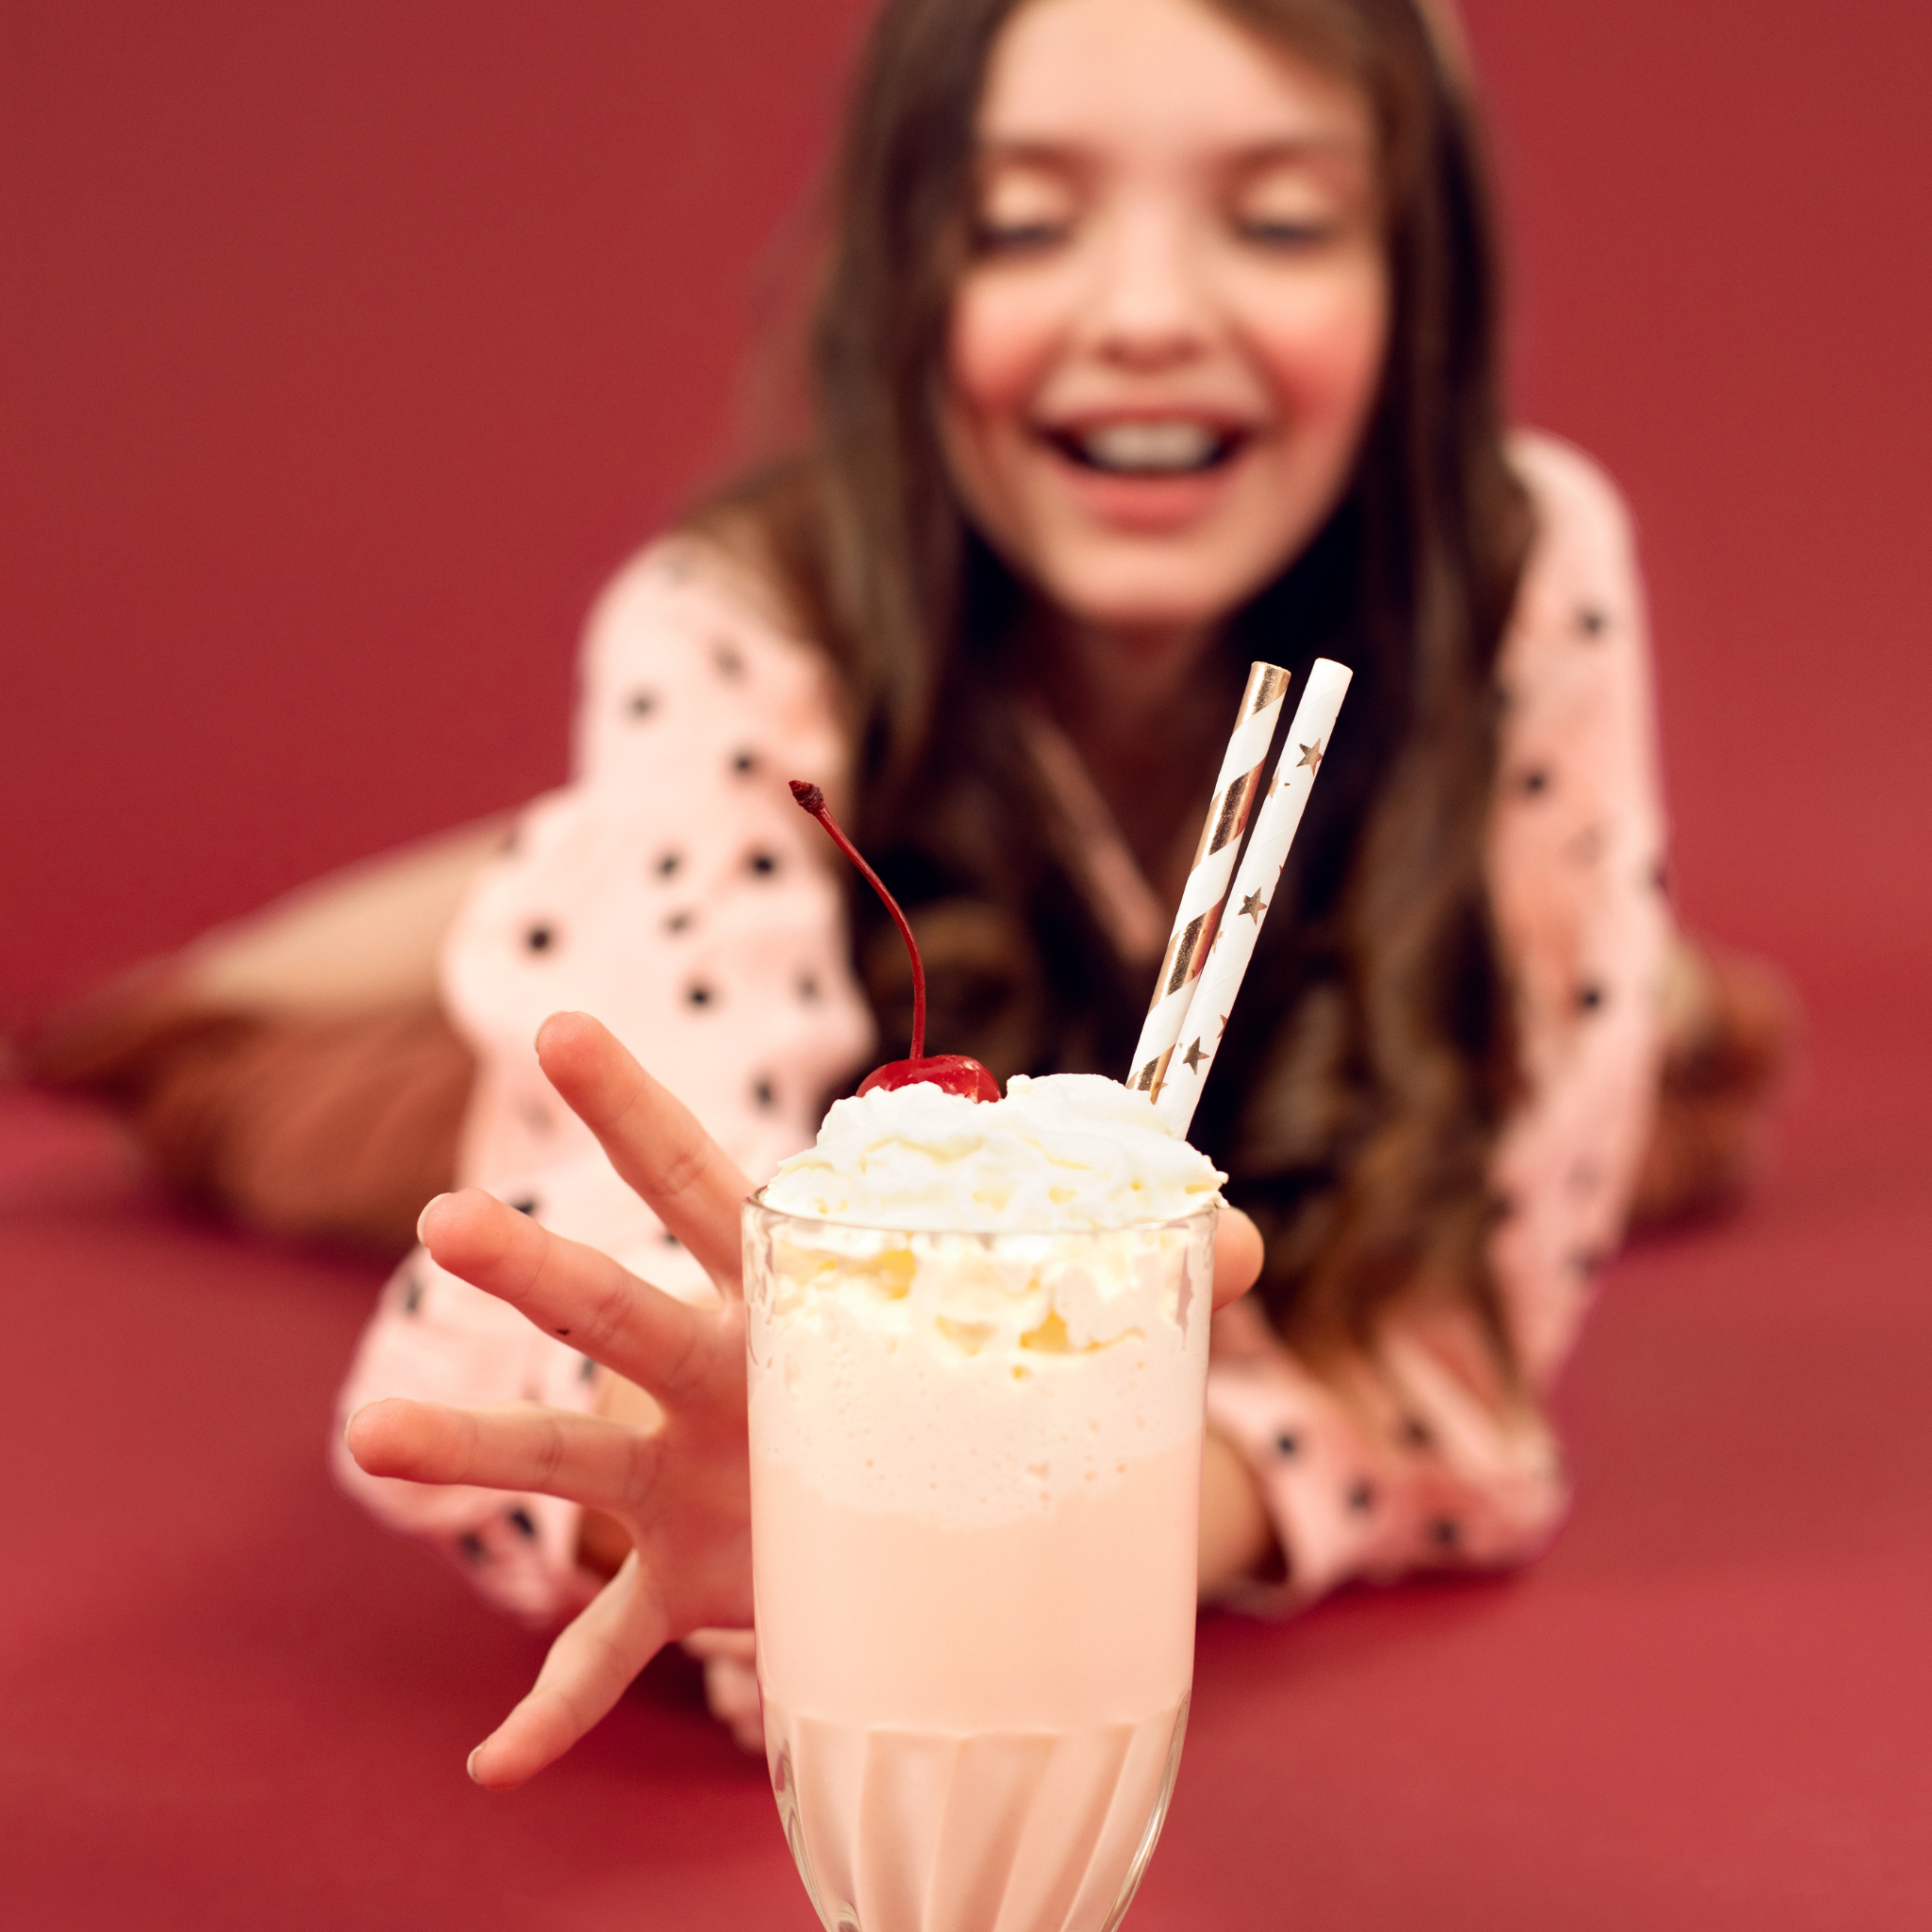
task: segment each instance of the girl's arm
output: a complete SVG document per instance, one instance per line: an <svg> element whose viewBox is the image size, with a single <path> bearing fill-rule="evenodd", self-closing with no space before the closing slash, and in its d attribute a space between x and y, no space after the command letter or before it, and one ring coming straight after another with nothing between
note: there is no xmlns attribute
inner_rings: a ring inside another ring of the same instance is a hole
<svg viewBox="0 0 1932 1932"><path fill-rule="evenodd" d="M813 1136L824 1097L867 1053L872 1024L848 968L840 883L785 786L795 775L838 789L844 760L834 684L819 653L783 631L739 567L687 539L658 544L618 576L591 617L582 661L574 782L520 813L508 839L475 873L441 949L441 994L478 1068L459 1159L460 1180L520 1208L544 1230L599 1250L673 1294L708 1305L712 1285L690 1251L615 1172L594 1134L559 1100L531 1044L544 1017L563 1008L593 1012L688 1107L738 1169L758 1180ZM395 1394L467 1407L531 1400L556 1410L620 1416L635 1395L611 1373L417 1250L396 1271L341 1392L342 1411ZM494 1604L548 1625L585 1601L616 1551L608 1532L566 1499L472 1486L427 1487L373 1477L339 1453L339 1479L381 1520L439 1548Z"/></svg>
<svg viewBox="0 0 1932 1932"><path fill-rule="evenodd" d="M326 875L248 918L216 929L181 955L175 995L199 1008L284 1014L327 1013L425 1002L436 998L440 950L473 879L510 832L511 816L500 814L422 841Z"/></svg>
<svg viewBox="0 0 1932 1932"><path fill-rule="evenodd" d="M1204 1441L1198 1575L1198 1591L1205 1600L1221 1596L1256 1575L1276 1545L1262 1489L1240 1447L1228 1437L1210 1427Z"/></svg>
<svg viewBox="0 0 1932 1932"><path fill-rule="evenodd" d="M345 1238L395 1250L407 1243L423 1199L452 1182L458 1134L474 1072L472 1058L438 1010L436 957L465 890L509 828L508 817L463 827L330 875L56 1014L17 1043L19 1072L42 1084L90 1092L116 1104L155 1167L183 1191L215 1202L245 1223L281 1236Z"/></svg>

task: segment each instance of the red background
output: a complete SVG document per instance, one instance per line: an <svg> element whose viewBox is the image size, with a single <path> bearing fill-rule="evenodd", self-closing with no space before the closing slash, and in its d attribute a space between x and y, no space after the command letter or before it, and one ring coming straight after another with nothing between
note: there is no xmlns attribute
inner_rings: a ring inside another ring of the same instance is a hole
<svg viewBox="0 0 1932 1932"><path fill-rule="evenodd" d="M1819 8L1719 0L1472 0L1520 262L1520 409L1598 453L1635 503L1652 581L1682 899L1695 923L1785 960L1808 996L1813 1043L1773 1180L1740 1220L1650 1245L1619 1264L1558 1405L1580 1505L1552 1554L1520 1579L1351 1594L1281 1628L1208 1618L1176 1811L1130 1924L1151 1932L1910 1928L1932 1924L1932 1681L1927 1660L1932 1085L1919 990L1932 954L1924 658L1932 124L1921 102L1932 14L1874 0ZM0 0L0 274L5 279L0 598L0 1016L55 995L344 859L523 797L560 776L574 633L599 578L739 442L740 369L774 226L794 212L829 123L859 0L579 0L573 6ZM808 1923L764 1787L666 1668L525 1796L490 1801L461 1779L460 1757L529 1678L531 1643L329 1491L319 1454L331 1397L378 1271L255 1243L186 1218L126 1177L92 1117L0 1092L0 1899L28 1927L727 1928Z"/></svg>
<svg viewBox="0 0 1932 1932"><path fill-rule="evenodd" d="M738 444L741 359L774 229L798 214L830 120L860 0L593 0L542 12L501 0L341 0L303 8L211 0L137 9L94 0L8 0L5 18L7 360L0 570L8 675L0 722L0 1013L62 991L349 858L523 798L562 774L571 657L580 614L603 575ZM1475 0L1470 20L1495 119L1518 267L1517 406L1605 459L1636 506L1652 585L1681 894L1692 919L1799 963L1926 951L1924 563L1932 442L1931 120L1922 105L1932 20L1902 0L1850 0L1827 9L1757 0Z"/></svg>

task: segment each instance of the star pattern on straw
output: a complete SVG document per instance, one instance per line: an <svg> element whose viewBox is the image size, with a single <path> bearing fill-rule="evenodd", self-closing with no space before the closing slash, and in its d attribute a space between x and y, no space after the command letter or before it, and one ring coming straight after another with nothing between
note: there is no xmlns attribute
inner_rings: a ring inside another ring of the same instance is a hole
<svg viewBox="0 0 1932 1932"><path fill-rule="evenodd" d="M1258 890L1243 896L1238 916L1249 916L1253 918L1257 928L1268 908Z"/></svg>
<svg viewBox="0 0 1932 1932"><path fill-rule="evenodd" d="M1303 755L1297 762L1297 768L1306 767L1313 771L1318 771L1324 756L1319 738L1313 745L1304 745L1300 747Z"/></svg>
<svg viewBox="0 0 1932 1932"><path fill-rule="evenodd" d="M1182 1058L1191 1072L1196 1071L1208 1056L1203 1050L1202 1040L1196 1038Z"/></svg>

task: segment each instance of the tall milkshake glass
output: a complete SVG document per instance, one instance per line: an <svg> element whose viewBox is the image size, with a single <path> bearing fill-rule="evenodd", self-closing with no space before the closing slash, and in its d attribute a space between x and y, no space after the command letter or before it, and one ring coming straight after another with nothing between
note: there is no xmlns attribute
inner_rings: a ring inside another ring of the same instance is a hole
<svg viewBox="0 0 1932 1932"><path fill-rule="evenodd" d="M778 1210L757 1196L744 1209L755 1597L767 1752L781 1817L806 1887L830 1932L1110 1932L1124 1913L1160 1828L1177 1765L1191 1678L1200 1464L1216 1206L1212 1201L1181 1218L1112 1227L961 1231L877 1227Z"/></svg>

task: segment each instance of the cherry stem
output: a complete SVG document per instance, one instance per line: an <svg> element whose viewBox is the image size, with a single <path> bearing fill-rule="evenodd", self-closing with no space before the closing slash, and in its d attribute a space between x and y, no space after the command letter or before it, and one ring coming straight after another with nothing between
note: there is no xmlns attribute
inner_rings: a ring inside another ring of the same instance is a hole
<svg viewBox="0 0 1932 1932"><path fill-rule="evenodd" d="M837 845L863 874L889 911L904 941L910 958L913 979L913 1018L909 1058L916 1061L924 1058L926 999L924 972L920 951L909 924L898 903L833 818L819 785L794 780L789 782L792 795L803 810L815 817Z"/></svg>

